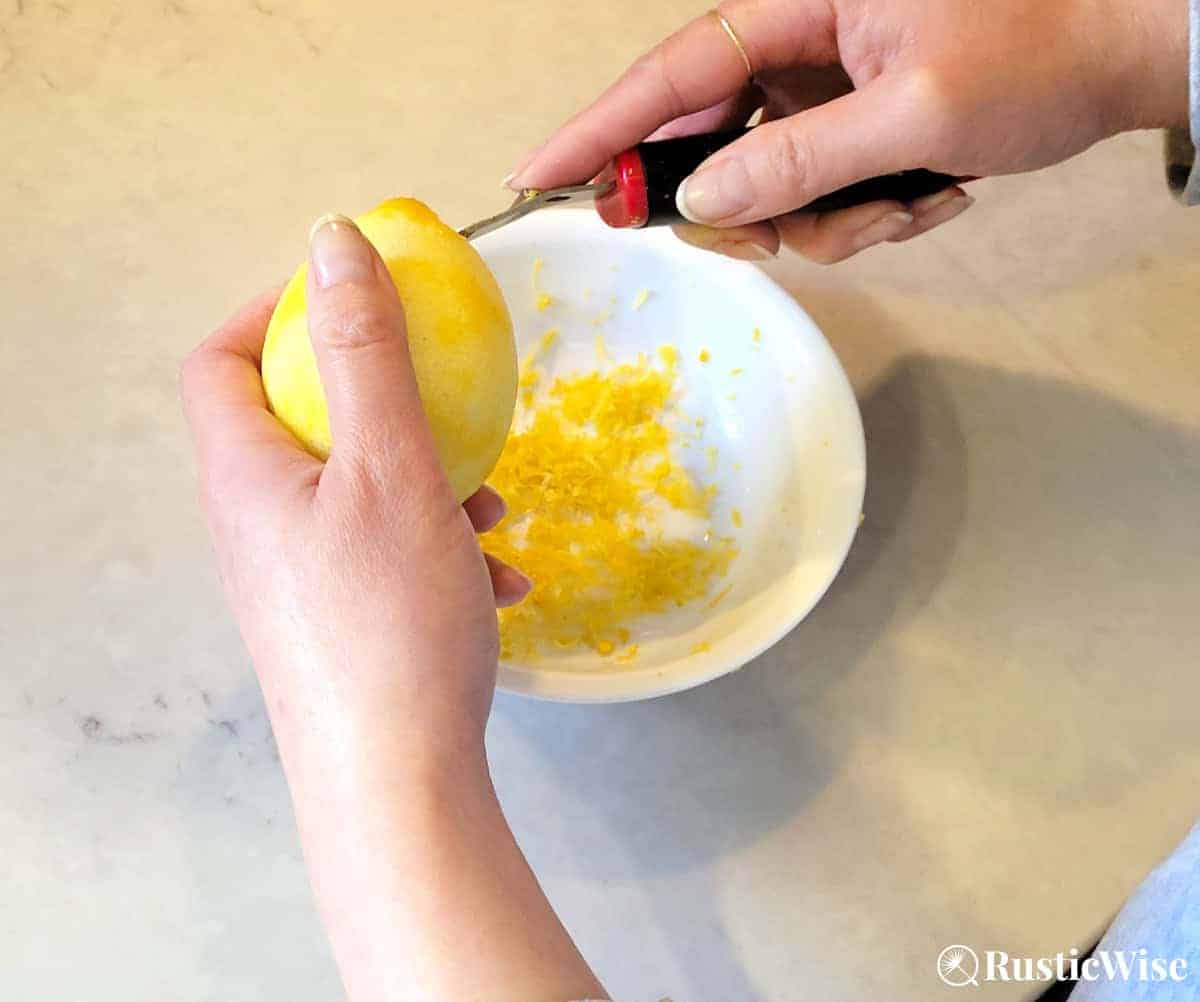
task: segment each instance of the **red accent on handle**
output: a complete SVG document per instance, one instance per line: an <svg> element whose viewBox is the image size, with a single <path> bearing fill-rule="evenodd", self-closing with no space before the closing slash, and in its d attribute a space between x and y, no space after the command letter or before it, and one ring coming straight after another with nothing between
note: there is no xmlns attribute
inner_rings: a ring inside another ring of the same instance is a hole
<svg viewBox="0 0 1200 1002"><path fill-rule="evenodd" d="M645 226L649 217L648 192L644 165L637 149L629 149L617 155L612 165L597 179L602 182L608 180L616 181L614 189L596 200L595 207L602 220L608 225L615 228L639 228Z"/></svg>

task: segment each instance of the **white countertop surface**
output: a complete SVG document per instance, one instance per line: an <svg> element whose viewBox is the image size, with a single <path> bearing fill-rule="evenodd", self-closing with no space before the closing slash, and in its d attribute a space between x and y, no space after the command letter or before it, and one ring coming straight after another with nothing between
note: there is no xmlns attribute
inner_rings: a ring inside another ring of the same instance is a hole
<svg viewBox="0 0 1200 1002"><path fill-rule="evenodd" d="M936 953L952 941L1036 956L1085 945L1200 811L1200 211L1175 207L1163 184L1156 135L1120 138L1050 172L976 184L977 207L929 237L826 270L792 259L769 267L823 326L857 387L870 445L866 520L844 572L808 622L751 667L693 692L638 705L571 707L498 697L489 737L494 770L508 816L551 898L618 1000L682 1002L924 1000L950 993L933 976ZM44 1002L325 1002L341 994L305 881L288 802L254 677L221 596L195 501L190 449L175 395L178 360L237 303L291 271L310 220L325 210L361 211L389 194L413 192L459 224L503 205L499 181L519 152L604 85L632 56L703 5L612 0L602 5L281 0L0 0L0 374L0 562L0 998ZM992 985L980 997L1018 1000L1028 991Z"/></svg>

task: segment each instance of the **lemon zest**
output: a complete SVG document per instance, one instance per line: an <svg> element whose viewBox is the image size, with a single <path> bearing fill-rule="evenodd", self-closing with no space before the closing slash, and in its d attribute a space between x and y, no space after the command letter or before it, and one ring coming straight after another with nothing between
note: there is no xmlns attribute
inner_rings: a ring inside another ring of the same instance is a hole
<svg viewBox="0 0 1200 1002"><path fill-rule="evenodd" d="M606 657L626 646L614 660L623 663L636 657L637 645L627 645L641 618L704 598L714 580L724 577L737 552L733 540L712 533L711 513L716 486L698 484L675 454L677 409L674 402L679 354L668 345L659 350L659 365L645 358L551 380L536 366L558 333L548 330L522 367L521 408L504 451L489 481L506 499L509 513L482 541L487 552L522 569L535 580L534 591L520 604L500 611L502 658L532 662L555 650L591 650ZM683 516L693 532L667 531L666 517Z"/></svg>
<svg viewBox="0 0 1200 1002"><path fill-rule="evenodd" d="M722 602L732 589L731 583L715 595L704 607L709 610L713 609Z"/></svg>

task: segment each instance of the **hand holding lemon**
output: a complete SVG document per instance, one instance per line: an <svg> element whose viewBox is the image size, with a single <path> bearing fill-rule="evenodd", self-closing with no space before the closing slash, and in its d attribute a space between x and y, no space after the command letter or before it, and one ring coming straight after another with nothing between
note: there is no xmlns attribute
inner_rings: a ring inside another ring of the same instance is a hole
<svg viewBox="0 0 1200 1002"><path fill-rule="evenodd" d="M350 998L477 996L501 984L516 998L592 998L604 993L544 898L505 822L488 775L483 736L494 687L498 649L495 606L520 600L530 585L518 572L483 555L474 534L499 522L504 504L481 484L505 441L515 394L515 357L508 315L495 284L471 247L416 202L395 200L354 222L336 217L314 228L308 265L290 283L269 321L275 297L263 297L209 338L183 366L183 395L197 444L204 499L225 586L259 676L316 890ZM450 959L444 929L480 929L484 946Z"/></svg>
<svg viewBox="0 0 1200 1002"><path fill-rule="evenodd" d="M294 704L313 680L314 700L341 671L351 671L356 683L338 692L364 712L402 718L409 734L425 729L440 739L481 735L492 695L498 646L495 607L520 600L530 583L515 570L482 554L475 536L503 518L504 502L482 484L504 443L515 399L515 352L507 309L493 278L472 248L420 203L395 199L362 218L363 229L345 217L323 217L313 229L309 258L277 300L264 298L227 324L193 353L183 368L183 395L197 444L204 498L226 585L265 687L285 685ZM414 703L411 690L417 678L424 696Z"/></svg>

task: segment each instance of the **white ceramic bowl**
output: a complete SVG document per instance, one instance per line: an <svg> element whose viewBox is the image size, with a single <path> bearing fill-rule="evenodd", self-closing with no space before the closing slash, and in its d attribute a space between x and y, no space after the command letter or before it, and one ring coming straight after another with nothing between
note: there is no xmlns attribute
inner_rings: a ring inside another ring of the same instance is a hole
<svg viewBox="0 0 1200 1002"><path fill-rule="evenodd" d="M685 463L701 481L718 483L713 524L736 537L739 554L714 591L733 585L727 596L710 610L702 600L634 627L639 656L626 666L588 651L553 654L534 664L502 663L498 683L503 690L552 700L602 702L648 698L692 687L737 669L777 642L804 618L828 588L843 563L859 524L865 481L865 450L860 414L848 380L820 330L794 300L754 266L688 247L665 230L621 231L608 228L589 210L545 210L475 241L506 294L523 356L551 326L559 330L558 345L543 366L552 374L596 367L595 336L601 330L612 356L619 361L668 343L680 351L681 405L688 415L704 417L705 445L685 451ZM543 259L537 286L556 300L550 308L539 312L532 281L533 261ZM717 446L716 472L710 472L705 447ZM741 529L731 527L732 508L741 511ZM712 355L706 365L698 360L702 348Z"/></svg>

